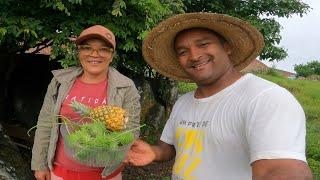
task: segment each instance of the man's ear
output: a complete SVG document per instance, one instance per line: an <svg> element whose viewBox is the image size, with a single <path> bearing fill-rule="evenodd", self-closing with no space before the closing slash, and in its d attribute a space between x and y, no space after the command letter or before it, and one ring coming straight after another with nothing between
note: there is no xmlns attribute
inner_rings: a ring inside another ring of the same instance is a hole
<svg viewBox="0 0 320 180"><path fill-rule="evenodd" d="M223 45L224 50L225 50L228 55L231 55L232 51L230 46L226 41Z"/></svg>

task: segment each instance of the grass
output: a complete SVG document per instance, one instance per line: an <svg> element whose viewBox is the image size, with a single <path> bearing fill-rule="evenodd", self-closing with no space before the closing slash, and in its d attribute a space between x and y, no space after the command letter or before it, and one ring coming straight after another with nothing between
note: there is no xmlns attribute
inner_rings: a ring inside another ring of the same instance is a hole
<svg viewBox="0 0 320 180"><path fill-rule="evenodd" d="M189 83L179 82L178 85L178 93L180 94L184 94L193 90L197 87L195 83Z"/></svg>
<svg viewBox="0 0 320 180"><path fill-rule="evenodd" d="M297 80L293 80L282 77L278 73L272 72L273 73L255 74L263 78L273 82L285 88L291 92L295 96L302 106L305 112L307 120L307 147L306 145L307 153L307 160L310 167L314 175L314 179L320 179L320 83L319 81ZM195 89L196 85L192 83L184 83L180 82L179 85L179 93L185 93L194 89Z"/></svg>

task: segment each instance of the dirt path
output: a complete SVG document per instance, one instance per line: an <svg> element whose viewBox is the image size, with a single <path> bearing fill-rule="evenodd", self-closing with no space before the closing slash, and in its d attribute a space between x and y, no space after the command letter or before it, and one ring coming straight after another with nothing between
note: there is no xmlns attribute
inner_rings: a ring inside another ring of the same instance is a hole
<svg viewBox="0 0 320 180"><path fill-rule="evenodd" d="M158 163L153 163L147 166L143 167L137 167L127 166L124 171L123 174L123 180L169 180L171 176L171 172L173 163L173 161L168 161L170 162Z"/></svg>

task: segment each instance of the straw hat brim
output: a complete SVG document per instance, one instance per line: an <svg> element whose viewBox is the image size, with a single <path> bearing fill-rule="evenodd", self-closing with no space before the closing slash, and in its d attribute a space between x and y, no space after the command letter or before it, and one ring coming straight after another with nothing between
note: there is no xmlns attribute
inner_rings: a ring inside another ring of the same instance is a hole
<svg viewBox="0 0 320 180"><path fill-rule="evenodd" d="M253 60L257 57L264 47L264 42L263 37L257 29L249 23L240 19L223 14L211 13L188 13L177 15L163 21L151 30L143 42L142 50L145 61L154 69L161 74L172 79L182 81L193 82L179 64L174 49L174 40L177 34L178 33L183 30L193 28L205 28L210 29L218 33L225 38L231 48L232 52L230 58L235 68L240 71L244 68Z"/></svg>

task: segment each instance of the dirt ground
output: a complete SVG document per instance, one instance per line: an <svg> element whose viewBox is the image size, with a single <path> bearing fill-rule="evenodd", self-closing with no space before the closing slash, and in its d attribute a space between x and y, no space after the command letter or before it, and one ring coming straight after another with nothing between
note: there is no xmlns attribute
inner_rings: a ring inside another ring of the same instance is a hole
<svg viewBox="0 0 320 180"><path fill-rule="evenodd" d="M123 180L170 180L172 168L174 162L172 159L172 161L160 163L161 162L156 162L152 163L149 165L142 167L126 166L122 174L123 176ZM31 160L31 151L23 149L19 149L23 151L22 152L23 158L25 158L27 162Z"/></svg>
<svg viewBox="0 0 320 180"><path fill-rule="evenodd" d="M123 176L123 180L170 180L172 169L172 165L173 167L174 160L166 162L159 163L161 162L155 162L143 167L126 166L122 174ZM19 149L23 158L24 158L26 162L30 162L31 160L31 149L27 149L19 147ZM32 147L29 143L28 145L30 148Z"/></svg>
<svg viewBox="0 0 320 180"><path fill-rule="evenodd" d="M153 163L147 166L141 167L137 167L127 166L124 171L123 174L123 180L169 180L171 176L172 167L173 165L173 161L169 161L169 162L158 163L158 162Z"/></svg>

